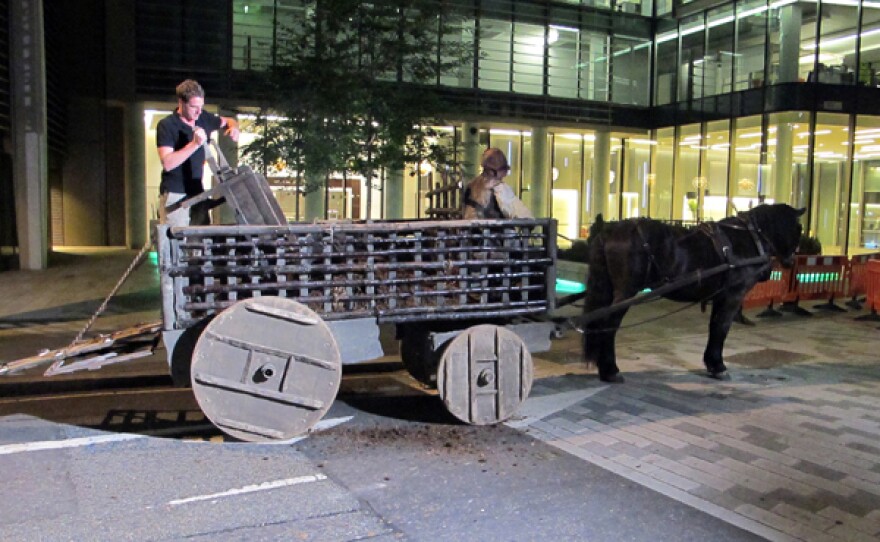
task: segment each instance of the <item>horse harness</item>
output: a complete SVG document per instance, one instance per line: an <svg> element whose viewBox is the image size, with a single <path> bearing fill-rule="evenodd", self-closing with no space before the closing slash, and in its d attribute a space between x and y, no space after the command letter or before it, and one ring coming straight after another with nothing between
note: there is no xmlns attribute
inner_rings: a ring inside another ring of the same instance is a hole
<svg viewBox="0 0 880 542"><path fill-rule="evenodd" d="M716 222L705 222L698 225L695 232L705 234L709 238L722 263L715 267L705 271L699 269L695 272L696 278L687 277L687 281L682 283L682 279L672 282L671 275L667 273L663 273L644 233L640 222L636 222L636 230L648 260L646 272L646 276L650 276L651 267L654 267L666 283L679 283L681 287L694 282L700 283L703 278L709 278L704 274L711 271L710 276L716 274L714 269L727 270L759 264L769 265L770 259L765 250L761 238L763 234L749 215L745 219L738 215L737 219L743 224L736 224ZM758 256L741 259L735 256L729 236L725 233L725 229L745 230L750 233L758 252Z"/></svg>
<svg viewBox="0 0 880 542"><path fill-rule="evenodd" d="M666 283L645 293L637 295L604 308L593 311L571 320L583 325L634 305L654 299L693 283L699 284L705 279L737 268L758 265L769 267L770 257L766 252L761 241L762 233L749 216L745 221L742 217L737 217L745 226L712 222L700 224L699 231L710 237L723 262L708 269L698 269L675 280L666 277ZM749 231L758 250L758 256L740 259L734 256L730 240L723 228ZM648 267L658 265L641 228L637 222L636 229L649 258Z"/></svg>

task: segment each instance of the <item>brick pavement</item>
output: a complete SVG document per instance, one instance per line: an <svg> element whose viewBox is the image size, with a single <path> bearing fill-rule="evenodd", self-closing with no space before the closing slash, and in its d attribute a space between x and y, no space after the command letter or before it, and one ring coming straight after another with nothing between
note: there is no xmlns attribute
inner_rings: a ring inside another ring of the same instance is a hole
<svg viewBox="0 0 880 542"><path fill-rule="evenodd" d="M703 376L701 357L705 345L708 316L694 306L667 318L655 318L684 306L663 301L631 310L623 325L645 322L622 330L618 337L618 362L627 380L621 385L606 385L578 362L580 336L567 337L548 354L538 355L540 365L548 362L570 366L571 373L537 380L529 400L543 403L541 414L529 418L529 402L524 407L525 418L512 423L542 441L771 540L843 541L876 540L880 537L880 335L876 323L853 321L859 313L818 313L811 318L788 315L778 319L754 319L756 326L734 325L724 352L733 379L721 383ZM561 399L557 410L547 406L556 396Z"/></svg>

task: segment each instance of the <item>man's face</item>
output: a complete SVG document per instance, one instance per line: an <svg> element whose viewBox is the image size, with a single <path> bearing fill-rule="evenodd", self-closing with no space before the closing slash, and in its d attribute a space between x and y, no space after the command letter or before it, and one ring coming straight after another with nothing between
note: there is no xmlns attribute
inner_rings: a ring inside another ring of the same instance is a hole
<svg viewBox="0 0 880 542"><path fill-rule="evenodd" d="M182 100L179 100L179 109L181 117L190 122L194 122L198 118L202 111L204 103L204 98L200 97L191 97L187 103Z"/></svg>

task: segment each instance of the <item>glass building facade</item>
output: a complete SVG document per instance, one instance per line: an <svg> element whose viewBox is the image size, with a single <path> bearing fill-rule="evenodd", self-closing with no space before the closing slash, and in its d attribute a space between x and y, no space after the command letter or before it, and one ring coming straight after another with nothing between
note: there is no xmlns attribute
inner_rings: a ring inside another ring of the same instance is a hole
<svg viewBox="0 0 880 542"><path fill-rule="evenodd" d="M583 237L600 212L606 220L643 216L684 223L718 219L767 201L807 207L806 232L820 240L825 254L849 254L876 250L880 236L880 2L860 0L694 2L601 0L538 2L534 1L448 1L450 11L460 14L454 32L441 38L465 44L475 51L473 63L430 82L441 89L479 94L511 106L508 113L475 110L436 128L474 174L469 146L502 148L513 167L508 181L538 214L558 218L561 233L571 239ZM230 69L237 74L263 70L272 65L279 29L302 19L313 3L301 0L231 0ZM325 216L331 218L386 218L384 188L341 173L328 183ZM433 164L408 164L403 175L402 218L425 217L427 191L451 177ZM288 171L267 172L290 219L302 219L303 202L290 187ZM518 104L544 103L544 115L518 115ZM257 128L244 135L244 144L260 135ZM382 172L383 182L396 172Z"/></svg>

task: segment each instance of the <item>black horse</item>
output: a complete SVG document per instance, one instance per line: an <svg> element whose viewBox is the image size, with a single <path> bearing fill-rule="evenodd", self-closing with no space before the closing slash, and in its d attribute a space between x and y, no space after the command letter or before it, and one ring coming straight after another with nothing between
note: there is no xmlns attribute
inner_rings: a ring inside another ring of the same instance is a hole
<svg viewBox="0 0 880 542"><path fill-rule="evenodd" d="M712 303L708 342L702 358L710 376L721 379L728 378L721 353L732 322L739 312L744 296L756 283L769 279L772 258L776 258L783 266L790 267L803 230L798 220L806 209L796 209L786 204L761 205L718 222L709 222L690 229L671 226L655 220L640 218L605 224L590 236L588 253L589 267L583 322L585 361L596 363L601 381L623 382L615 357L615 336L628 308L643 289L650 288L658 295L675 301Z"/></svg>

